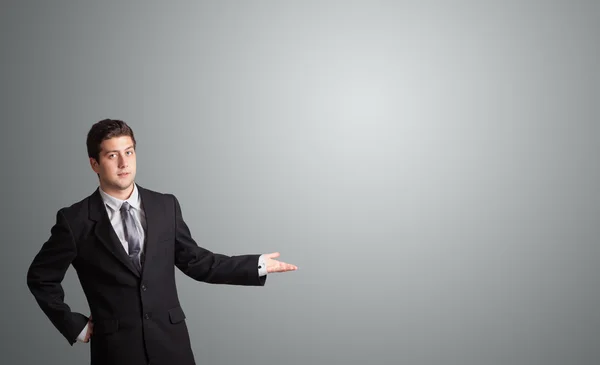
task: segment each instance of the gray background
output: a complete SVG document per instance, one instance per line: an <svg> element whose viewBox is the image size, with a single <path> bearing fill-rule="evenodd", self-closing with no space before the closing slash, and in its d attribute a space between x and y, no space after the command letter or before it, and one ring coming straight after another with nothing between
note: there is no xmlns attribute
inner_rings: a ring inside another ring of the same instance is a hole
<svg viewBox="0 0 600 365"><path fill-rule="evenodd" d="M57 210L91 194L98 184L86 158L85 135L93 123L104 118L122 118L132 126L138 139L138 183L148 188L176 194L198 244L225 254L281 251L281 259L299 265L299 271L270 276L265 288L211 286L177 275L197 360L202 364L316 364L597 365L600 361L600 241L599 93L600 9L598 1L403 1L326 2L248 1L106 2L102 1L2 1L0 20L1 61L2 159L2 356L6 364L88 364L88 345L69 346L39 309L24 282L29 262L48 236ZM88 307L72 268L65 278L66 299L73 309L87 314Z"/></svg>

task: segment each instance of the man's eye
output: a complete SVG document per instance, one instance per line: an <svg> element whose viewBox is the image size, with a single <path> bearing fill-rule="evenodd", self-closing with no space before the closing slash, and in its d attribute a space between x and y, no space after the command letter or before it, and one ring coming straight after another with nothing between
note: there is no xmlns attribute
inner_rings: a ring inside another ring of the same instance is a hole
<svg viewBox="0 0 600 365"><path fill-rule="evenodd" d="M130 155L133 154L133 153L134 152L130 151L125 152Z"/></svg>

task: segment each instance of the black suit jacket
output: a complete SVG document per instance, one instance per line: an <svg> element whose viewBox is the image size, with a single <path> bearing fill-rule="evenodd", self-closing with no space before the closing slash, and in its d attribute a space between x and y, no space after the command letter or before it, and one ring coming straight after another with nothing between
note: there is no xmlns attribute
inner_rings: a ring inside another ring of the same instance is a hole
<svg viewBox="0 0 600 365"><path fill-rule="evenodd" d="M59 210L50 237L35 257L27 273L28 286L41 308L61 334L73 345L88 320L87 316L72 311L64 301L64 293L61 283L70 264L75 268L90 307L94 328L90 343L91 365L195 365L183 309L179 302L175 280L175 267L193 279L207 283L263 286L267 276L258 277L258 254L252 255L228 256L214 253L197 245L183 219L179 203L175 196L147 190L137 185L146 217L147 229L142 272L138 273L125 252L110 222L98 188L92 195L73 205Z"/></svg>

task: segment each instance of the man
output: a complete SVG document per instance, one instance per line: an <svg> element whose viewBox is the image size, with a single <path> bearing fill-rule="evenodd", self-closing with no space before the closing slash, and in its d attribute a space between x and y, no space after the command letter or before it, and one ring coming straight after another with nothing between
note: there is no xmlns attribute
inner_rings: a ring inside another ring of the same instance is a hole
<svg viewBox="0 0 600 365"><path fill-rule="evenodd" d="M191 365L195 364L183 310L179 302L175 281L175 267L193 279L209 283L256 286L264 286L267 273L297 270L296 266L276 260L278 253L230 256L214 253L197 245L183 219L179 203L174 195L154 192L136 184L136 141L132 130L124 121L105 119L93 125L87 136L87 148L91 167L99 178L99 187L88 197L70 206L59 210L50 237L35 257L27 273L28 286L41 308L61 334L73 345L77 341L90 342L91 365ZM64 293L61 283L70 264L74 266L92 312L89 317L72 311L64 301Z"/></svg>

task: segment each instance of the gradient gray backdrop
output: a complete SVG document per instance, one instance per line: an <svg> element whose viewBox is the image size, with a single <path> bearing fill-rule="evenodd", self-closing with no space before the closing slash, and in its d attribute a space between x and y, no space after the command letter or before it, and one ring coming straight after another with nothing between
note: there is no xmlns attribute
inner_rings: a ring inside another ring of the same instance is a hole
<svg viewBox="0 0 600 365"><path fill-rule="evenodd" d="M224 287L197 283L178 273L178 285L199 364L240 364L579 365L600 363L600 167L597 159L600 151L600 6L598 1L362 1L224 1L128 2L4 0L0 9L2 149L2 364L88 364L88 344L69 345L39 309L24 283L27 267L49 234L57 210L91 194L98 183L86 160L85 137L92 123L104 118L122 118L133 126L138 140L138 182L145 187L177 195L197 243L223 254L281 252L281 259L299 265L298 272L270 276L265 288ZM88 305L72 268L64 280L67 304L86 314Z"/></svg>

